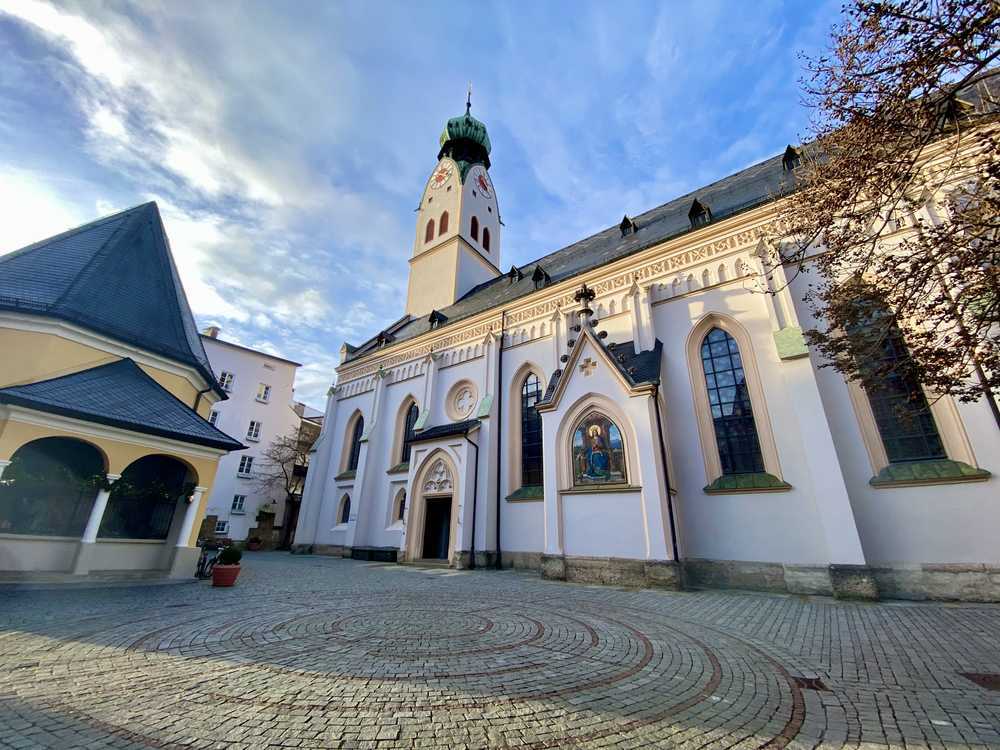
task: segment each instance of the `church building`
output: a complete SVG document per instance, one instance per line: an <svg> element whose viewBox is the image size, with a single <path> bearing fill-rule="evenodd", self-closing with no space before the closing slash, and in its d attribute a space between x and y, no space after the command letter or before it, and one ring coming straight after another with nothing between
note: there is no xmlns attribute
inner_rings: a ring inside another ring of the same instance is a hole
<svg viewBox="0 0 1000 750"><path fill-rule="evenodd" d="M448 121L417 214L405 315L358 346L345 343L310 466L295 542L296 550L366 559L434 563L460 568L497 566L536 569L547 578L676 588L722 586L839 596L1000 600L1000 435L986 404L943 399L897 377L863 387L820 365L801 333L816 323L801 300L809 275L766 269L760 258L780 224L782 199L792 188L800 158L796 148L619 223L526 265L502 270L503 232L487 127L467 112ZM908 357L901 335L886 357Z"/></svg>

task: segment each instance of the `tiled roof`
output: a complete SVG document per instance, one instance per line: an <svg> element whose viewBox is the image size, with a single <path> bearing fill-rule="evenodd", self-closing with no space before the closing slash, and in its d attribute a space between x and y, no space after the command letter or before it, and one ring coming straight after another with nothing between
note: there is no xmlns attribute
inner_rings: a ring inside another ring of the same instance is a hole
<svg viewBox="0 0 1000 750"><path fill-rule="evenodd" d="M121 359L114 362L52 379L0 389L0 403L4 403L107 425L133 431L231 451L246 447L219 430L153 380L132 359Z"/></svg>
<svg viewBox="0 0 1000 750"><path fill-rule="evenodd" d="M624 235L618 223L594 235L521 266L516 277L506 274L475 287L452 305L438 311L448 319L440 328L535 292L536 286L532 276L537 265L554 284L692 231L689 212L695 199L710 210L713 222L774 200L790 192L794 184L793 173L784 169L783 153L644 213L631 217L637 229ZM430 330L429 315L416 318L404 318L392 325L390 342L413 338ZM375 351L379 345L377 335L355 349L348 347L344 361L350 361Z"/></svg>
<svg viewBox="0 0 1000 750"><path fill-rule="evenodd" d="M465 435L482 423L479 419L473 419L464 421L436 426L424 429L416 433L412 442L417 442L430 440L458 435Z"/></svg>
<svg viewBox="0 0 1000 750"><path fill-rule="evenodd" d="M604 348L615 366L632 387L652 383L659 383L662 358L662 342L656 339L653 349L636 353L633 342L611 343L605 346L597 339L592 340ZM556 369L551 376L545 393L539 403L544 404L550 403L560 380L565 374L563 369Z"/></svg>
<svg viewBox="0 0 1000 750"><path fill-rule="evenodd" d="M57 318L196 368L223 399L201 341L173 259L157 205L150 202L78 227L0 257L0 309Z"/></svg>

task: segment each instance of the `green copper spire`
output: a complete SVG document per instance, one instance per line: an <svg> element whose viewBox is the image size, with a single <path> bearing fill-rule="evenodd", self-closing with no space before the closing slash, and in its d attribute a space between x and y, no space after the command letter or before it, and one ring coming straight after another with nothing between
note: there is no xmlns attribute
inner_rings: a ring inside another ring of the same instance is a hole
<svg viewBox="0 0 1000 750"><path fill-rule="evenodd" d="M485 124L471 115L471 83L470 85L465 114L448 120L439 140L441 148L438 157L451 156L459 164L463 183L468 169L475 164L482 164L488 169L490 165L489 155L491 150L491 144Z"/></svg>

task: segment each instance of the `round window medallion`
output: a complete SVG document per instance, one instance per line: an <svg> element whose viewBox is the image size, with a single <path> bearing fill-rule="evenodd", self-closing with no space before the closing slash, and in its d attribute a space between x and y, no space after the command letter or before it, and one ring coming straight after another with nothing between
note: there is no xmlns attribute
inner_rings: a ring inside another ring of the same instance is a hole
<svg viewBox="0 0 1000 750"><path fill-rule="evenodd" d="M449 415L453 420L459 421L469 419L473 412L478 401L478 393L475 385L468 381L463 381L452 387L447 400L447 404Z"/></svg>

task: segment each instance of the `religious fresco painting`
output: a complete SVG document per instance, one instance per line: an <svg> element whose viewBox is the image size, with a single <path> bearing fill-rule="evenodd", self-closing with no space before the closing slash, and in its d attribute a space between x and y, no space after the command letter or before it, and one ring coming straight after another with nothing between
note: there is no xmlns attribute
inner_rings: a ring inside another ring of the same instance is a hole
<svg viewBox="0 0 1000 750"><path fill-rule="evenodd" d="M592 412L581 421L574 433L572 448L574 479L574 485L625 484L626 480L624 447L621 433L618 427L603 414Z"/></svg>

